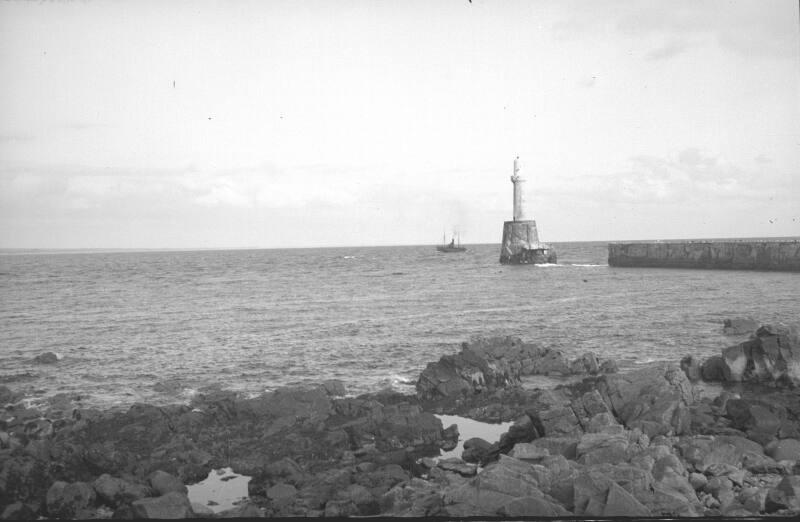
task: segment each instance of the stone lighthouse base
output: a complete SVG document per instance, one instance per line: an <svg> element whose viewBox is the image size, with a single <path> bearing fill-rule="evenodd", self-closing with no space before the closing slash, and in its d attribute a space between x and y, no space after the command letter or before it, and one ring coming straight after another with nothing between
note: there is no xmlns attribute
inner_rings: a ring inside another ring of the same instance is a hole
<svg viewBox="0 0 800 522"><path fill-rule="evenodd" d="M536 223L533 219L524 221L508 221L504 222L503 236L500 259L501 264L536 264L557 263L556 251L548 244L539 242Z"/></svg>

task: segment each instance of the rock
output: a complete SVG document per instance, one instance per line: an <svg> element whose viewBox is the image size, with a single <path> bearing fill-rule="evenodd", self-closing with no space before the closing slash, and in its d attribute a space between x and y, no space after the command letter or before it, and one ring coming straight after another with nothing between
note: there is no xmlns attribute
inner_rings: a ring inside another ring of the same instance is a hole
<svg viewBox="0 0 800 522"><path fill-rule="evenodd" d="M587 433L582 436L579 441L576 448L576 453L578 462L585 465L602 464L614 464L626 461L629 442L626 434L622 433L617 434L599 433Z"/></svg>
<svg viewBox="0 0 800 522"><path fill-rule="evenodd" d="M333 517L350 517L358 514L358 509L355 503L351 500L330 500L325 504L324 517L328 518Z"/></svg>
<svg viewBox="0 0 800 522"><path fill-rule="evenodd" d="M599 364L596 355L591 352L587 352L570 364L571 371L576 374L585 373L592 375L599 373Z"/></svg>
<svg viewBox="0 0 800 522"><path fill-rule="evenodd" d="M789 382L796 385L800 383L800 336L795 328L781 325L764 325L756 330L755 334L747 341L727 348L722 352L724 377L726 381L737 382L761 382L765 381L782 382Z"/></svg>
<svg viewBox="0 0 800 522"><path fill-rule="evenodd" d="M356 506L357 514L364 516L368 516L377 515L380 511L380 506L378 500L368 488L359 484L352 484L343 490L337 493L337 499L351 502Z"/></svg>
<svg viewBox="0 0 800 522"><path fill-rule="evenodd" d="M96 498L95 490L88 484L83 482L68 483L61 481L57 481L47 490L46 499L47 512L51 517L64 518L75 518L83 510L92 506Z"/></svg>
<svg viewBox="0 0 800 522"><path fill-rule="evenodd" d="M700 473L691 473L689 476L689 481L695 491L701 490L705 488L708 482L708 480L704 474Z"/></svg>
<svg viewBox="0 0 800 522"><path fill-rule="evenodd" d="M162 519L191 518L193 514L191 503L186 495L178 492L172 491L158 497L151 497L138 500L131 503L132 512L135 518L150 519Z"/></svg>
<svg viewBox="0 0 800 522"><path fill-rule="evenodd" d="M528 496L514 499L500 509L499 514L509 517L555 517L569 515L569 512L557 503L548 500L543 497L532 496Z"/></svg>
<svg viewBox="0 0 800 522"><path fill-rule="evenodd" d="M548 449L529 443L517 443L509 453L508 456L524 461L534 463L539 463L546 457L550 456L550 453Z"/></svg>
<svg viewBox="0 0 800 522"><path fill-rule="evenodd" d="M690 355L689 355L680 360L680 366L688 378L692 382L696 382L702 379L702 369L701 362L696 358Z"/></svg>
<svg viewBox="0 0 800 522"><path fill-rule="evenodd" d="M148 482L157 495L164 495L171 492L175 492L183 494L187 494L188 490L181 480L166 472L158 470L148 476Z"/></svg>
<svg viewBox="0 0 800 522"><path fill-rule="evenodd" d="M632 495L627 491L615 483L611 482L609 486L608 493L602 513L602 517L646 517L651 515L650 511L643 505Z"/></svg>
<svg viewBox="0 0 800 522"><path fill-rule="evenodd" d="M748 511L753 514L759 514L765 510L765 503L768 491L768 490L756 487L748 487L741 490L738 496L738 502Z"/></svg>
<svg viewBox="0 0 800 522"><path fill-rule="evenodd" d="M540 496L539 482L533 474L531 465L522 461L500 454L499 460L485 467L482 472L471 481L470 485L479 489L499 492L513 497L534 496Z"/></svg>
<svg viewBox="0 0 800 522"><path fill-rule="evenodd" d="M723 325L723 333L726 335L746 335L755 331L760 325L753 319L749 317L745 318L741 318L725 319Z"/></svg>
<svg viewBox="0 0 800 522"><path fill-rule="evenodd" d="M199 518L214 518L215 514L213 510L206 506L202 504L195 502L190 502L191 509L194 515Z"/></svg>
<svg viewBox="0 0 800 522"><path fill-rule="evenodd" d="M605 374L614 373L618 373L618 367L616 363L613 359L606 359L601 362L599 370L601 371L599 372Z"/></svg>
<svg viewBox="0 0 800 522"><path fill-rule="evenodd" d="M577 451L578 438L566 437L543 437L534 440L530 443L534 446L548 450L551 455L561 455L567 459L574 460L577 458L576 450Z"/></svg>
<svg viewBox="0 0 800 522"><path fill-rule="evenodd" d="M639 428L651 438L660 434L680 434L689 432L691 424L691 418L688 406L694 402L694 389L686 376L675 364L641 369L626 374L604 375L597 382L597 387L606 403L610 405L617 418L628 428Z"/></svg>
<svg viewBox="0 0 800 522"><path fill-rule="evenodd" d="M113 477L108 474L103 474L94 481L93 486L98 498L113 509L121 506L146 497L151 493L148 487L140 484L133 484L121 479Z"/></svg>
<svg viewBox="0 0 800 522"><path fill-rule="evenodd" d="M490 443L480 438L472 438L465 441L463 445L464 450L462 454L462 458L465 462L476 463L484 465L496 459L499 452L498 444L494 443Z"/></svg>
<svg viewBox="0 0 800 522"><path fill-rule="evenodd" d="M322 387L328 395L333 396L342 397L346 395L346 390L343 382L337 379L330 379L332 380L327 380L322 383Z"/></svg>
<svg viewBox="0 0 800 522"><path fill-rule="evenodd" d="M466 477L474 476L477 472L477 466L474 464L469 464L459 458L449 458L447 459L440 459L438 462L438 467L446 471L451 471Z"/></svg>
<svg viewBox="0 0 800 522"><path fill-rule="evenodd" d="M506 453L512 449L514 445L520 442L529 442L540 437L540 435L534 425L530 416L526 414L518 418L511 426L508 431L501 436L498 445L501 453Z"/></svg>
<svg viewBox="0 0 800 522"><path fill-rule="evenodd" d="M581 425L573 410L570 406L558 406L556 405L544 410L534 411L528 411L527 414L532 420L534 425L541 436L552 437L579 437L583 432Z"/></svg>
<svg viewBox="0 0 800 522"><path fill-rule="evenodd" d="M702 379L709 382L719 382L725 380L725 359L721 356L715 355L707 359L702 363L700 371Z"/></svg>
<svg viewBox="0 0 800 522"><path fill-rule="evenodd" d="M0 520L32 520L37 519L36 512L27 505L21 502L14 502L14 503L7 505L0 514Z"/></svg>
<svg viewBox="0 0 800 522"><path fill-rule="evenodd" d="M795 461L795 462L800 461L800 440L794 439L783 439L778 441L774 441L765 447L765 453L776 461L786 460Z"/></svg>
<svg viewBox="0 0 800 522"><path fill-rule="evenodd" d="M703 511L694 489L686 478L668 467L660 480L655 482L653 488L653 501L647 505L654 514L676 516L696 516Z"/></svg>
<svg viewBox="0 0 800 522"><path fill-rule="evenodd" d="M290 501L297 495L297 490L292 484L278 483L269 488L266 492L266 496L273 502L280 503Z"/></svg>
<svg viewBox="0 0 800 522"><path fill-rule="evenodd" d="M781 425L781 420L768 407L759 404L755 404L742 399L729 399L726 404L727 415L731 418L733 427L746 432L749 438L761 444L765 444L774 439Z"/></svg>
<svg viewBox="0 0 800 522"><path fill-rule="evenodd" d="M574 511L575 515L590 517L596 517L603 516L608 496L608 492L613 482L610 478L600 471L589 468L578 474L574 481Z"/></svg>
<svg viewBox="0 0 800 522"><path fill-rule="evenodd" d="M33 362L37 364L56 364L59 359L55 353L51 352L47 352L34 357Z"/></svg>
<svg viewBox="0 0 800 522"><path fill-rule="evenodd" d="M452 424L442 432L442 439L441 446L445 451L449 451L457 447L458 443L459 436L459 432L457 424Z"/></svg>
<svg viewBox="0 0 800 522"><path fill-rule="evenodd" d="M216 514L215 518L235 518L239 519L256 518L264 518L264 515L261 509L256 505L250 502L245 502L233 508Z"/></svg>
<svg viewBox="0 0 800 522"><path fill-rule="evenodd" d="M615 426L622 428L611 413L598 413L589 420L585 426L586 433L599 433L605 431L608 427Z"/></svg>
<svg viewBox="0 0 800 522"><path fill-rule="evenodd" d="M765 503L765 509L767 513L773 513L780 510L787 509L795 511L800 511L800 476L785 476L778 485L769 490Z"/></svg>

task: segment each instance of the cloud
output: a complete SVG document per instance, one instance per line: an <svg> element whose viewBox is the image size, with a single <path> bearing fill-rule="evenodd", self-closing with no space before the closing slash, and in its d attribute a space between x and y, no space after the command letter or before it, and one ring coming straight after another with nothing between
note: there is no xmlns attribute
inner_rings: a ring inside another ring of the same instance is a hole
<svg viewBox="0 0 800 522"><path fill-rule="evenodd" d="M723 0L683 1L612 0L608 1L597 0L589 3L560 2L565 9L563 18L551 27L552 38L561 41L571 41L585 38L602 39L615 32L641 42L660 41L644 56L651 60L667 60L681 55L693 49L714 44L725 50L745 57L766 56L782 59L797 59L797 16L786 16L787 3L743 0L732 2Z"/></svg>
<svg viewBox="0 0 800 522"><path fill-rule="evenodd" d="M7 144L19 143L24 142L29 142L34 140L36 136L25 134L0 134L0 145Z"/></svg>
<svg viewBox="0 0 800 522"><path fill-rule="evenodd" d="M649 51L644 57L650 60L663 60L672 58L686 52L689 48L688 40L674 40L665 45Z"/></svg>
<svg viewBox="0 0 800 522"><path fill-rule="evenodd" d="M559 198L567 197L594 200L648 204L663 203L682 205L710 205L722 201L735 201L751 204L758 199L768 199L778 191L791 198L792 189L784 190L779 187L793 187L788 176L771 170L748 168L735 164L695 147L688 147L669 157L642 155L631 157L623 169L601 174L560 178L558 182L539 187L541 193Z"/></svg>

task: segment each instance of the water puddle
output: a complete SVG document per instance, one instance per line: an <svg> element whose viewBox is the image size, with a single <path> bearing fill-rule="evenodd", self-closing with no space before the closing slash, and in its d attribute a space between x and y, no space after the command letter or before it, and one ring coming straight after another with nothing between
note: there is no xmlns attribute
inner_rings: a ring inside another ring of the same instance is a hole
<svg viewBox="0 0 800 522"><path fill-rule="evenodd" d="M206 479L198 483L187 486L190 501L198 503L209 508L215 513L231 509L249 497L248 484L252 477L235 474L230 467L216 470L212 470Z"/></svg>
<svg viewBox="0 0 800 522"><path fill-rule="evenodd" d="M458 426L459 434L458 444L452 451L442 451L440 458L449 458L456 457L461 458L463 451L463 445L464 441L477 437L485 440L490 443L498 442L501 435L509 430L513 422L497 423L486 423L463 417L448 415L436 415L441 421L445 429L454 423Z"/></svg>

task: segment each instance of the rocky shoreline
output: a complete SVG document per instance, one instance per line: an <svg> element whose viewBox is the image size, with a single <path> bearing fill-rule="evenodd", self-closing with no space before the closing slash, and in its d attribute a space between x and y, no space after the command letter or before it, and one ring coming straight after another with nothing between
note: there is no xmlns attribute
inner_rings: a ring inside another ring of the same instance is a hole
<svg viewBox="0 0 800 522"><path fill-rule="evenodd" d="M612 361L602 361L590 353L570 362L562 353L512 338L477 339L463 345L461 351L429 364L418 379L415 396L383 391L349 398L340 382L328 381L315 388L285 388L249 399L221 390L198 394L190 404L159 407L137 403L124 412L74 408L69 397L59 397L48 411L26 408L19 393L0 385L0 518L143 518L329 516L529 516L586 516L733 517L800 515L800 338L793 327L760 325L748 319L728 321L725 333L751 335L703 362L688 356L678 362L618 374ZM220 467L250 477L248 500L220 514L189 500L186 485L199 482ZM498 441L466 440L461 458L437 459L441 451L455 448L459 437L457 426L444 426L436 414L457 415L487 422L514 421ZM581 381L547 390L529 390L519 386L523 376L538 375L584 376ZM715 397L700 397L697 382L722 382L724 390Z"/></svg>

